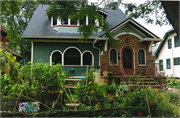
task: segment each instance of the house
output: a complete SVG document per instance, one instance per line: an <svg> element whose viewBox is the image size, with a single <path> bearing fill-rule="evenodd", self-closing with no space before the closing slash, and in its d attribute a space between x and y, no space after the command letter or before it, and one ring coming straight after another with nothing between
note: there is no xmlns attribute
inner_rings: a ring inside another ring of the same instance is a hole
<svg viewBox="0 0 180 118"><path fill-rule="evenodd" d="M165 33L165 34L163 38L164 39L159 45L155 53L155 58L156 56L155 63L159 64L158 69L160 72L165 74L165 76L170 77L180 77L180 43L177 35L174 29L172 29Z"/></svg>
<svg viewBox="0 0 180 118"><path fill-rule="evenodd" d="M124 69L125 74L130 74L134 73L139 74L146 74L146 69L147 63L154 63L154 57L152 54L152 44L162 40L157 36L141 25L135 21L126 17L124 13L119 9L117 10L103 9L99 11L99 14L106 19L109 27L109 31L111 32L113 37L115 38L115 42L124 42L124 46L118 46L112 45L108 42L108 38L104 36L105 32L103 32L100 28L98 33L89 37L87 40L79 41L80 35L77 30L80 24L68 18L59 20L59 19L48 18L46 11L49 6L47 5L40 5L36 10L24 32L22 36L25 39L31 39L32 41L31 61L35 63L40 59L46 62L55 63L61 63L64 71L68 72L69 75L76 78L85 77L81 75L86 71L87 66L92 66L96 69L100 69L100 76L102 76L104 71L111 71L113 75L122 75L121 70ZM87 25L89 22L87 15L83 20Z"/></svg>

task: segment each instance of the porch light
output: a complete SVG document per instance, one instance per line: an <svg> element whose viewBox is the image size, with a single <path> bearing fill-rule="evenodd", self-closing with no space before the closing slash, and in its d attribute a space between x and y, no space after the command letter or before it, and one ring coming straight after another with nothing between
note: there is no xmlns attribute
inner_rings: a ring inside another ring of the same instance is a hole
<svg viewBox="0 0 180 118"><path fill-rule="evenodd" d="M129 42L130 41L127 37L126 40L126 42Z"/></svg>
<svg viewBox="0 0 180 118"><path fill-rule="evenodd" d="M74 72L74 70L75 69L71 68L71 72Z"/></svg>

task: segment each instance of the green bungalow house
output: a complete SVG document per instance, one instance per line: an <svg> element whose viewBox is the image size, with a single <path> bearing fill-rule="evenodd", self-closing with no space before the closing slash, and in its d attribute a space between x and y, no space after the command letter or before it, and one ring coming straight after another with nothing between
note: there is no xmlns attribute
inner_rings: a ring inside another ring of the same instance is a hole
<svg viewBox="0 0 180 118"><path fill-rule="evenodd" d="M154 57L152 54L152 44L162 40L157 36L141 25L135 21L127 18L123 12L119 9L117 10L103 9L99 11L99 14L106 19L109 26L109 30L113 35L116 42L124 41L124 46L114 46L108 43L108 38L104 36L104 32L99 29L99 31L96 35L90 36L87 40L79 41L77 40L80 38L80 34L77 30L80 25L78 22L75 22L70 19L53 19L48 17L46 11L49 6L47 5L40 5L36 10L24 32L22 37L25 39L31 39L32 41L31 62L36 63L40 59L47 62L61 63L63 67L64 71L68 72L70 76L75 77L85 77L81 75L86 71L86 66L89 65L89 66L93 65L95 69L100 69L100 76L102 76L104 71L111 71L113 75L122 75L121 70L124 69L125 74L130 74L134 72L138 74L141 73L146 75L146 67L148 62L154 63ZM81 22L86 22L88 25L88 15ZM100 24L97 20L97 25Z"/></svg>

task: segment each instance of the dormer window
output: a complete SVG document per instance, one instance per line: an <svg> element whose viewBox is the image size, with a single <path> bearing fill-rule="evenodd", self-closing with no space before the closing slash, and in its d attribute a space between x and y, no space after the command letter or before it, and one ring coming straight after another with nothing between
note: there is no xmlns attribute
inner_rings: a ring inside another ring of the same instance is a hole
<svg viewBox="0 0 180 118"><path fill-rule="evenodd" d="M68 25L68 19L67 18L63 18L62 20L61 18L61 24L65 24Z"/></svg>
<svg viewBox="0 0 180 118"><path fill-rule="evenodd" d="M80 21L80 25L86 24L86 16L81 20Z"/></svg>
<svg viewBox="0 0 180 118"><path fill-rule="evenodd" d="M76 21L72 19L70 19L70 21L71 23L69 24L73 25L77 25L77 21Z"/></svg>
<svg viewBox="0 0 180 118"><path fill-rule="evenodd" d="M57 25L57 19L54 19L54 16L53 18L53 25Z"/></svg>

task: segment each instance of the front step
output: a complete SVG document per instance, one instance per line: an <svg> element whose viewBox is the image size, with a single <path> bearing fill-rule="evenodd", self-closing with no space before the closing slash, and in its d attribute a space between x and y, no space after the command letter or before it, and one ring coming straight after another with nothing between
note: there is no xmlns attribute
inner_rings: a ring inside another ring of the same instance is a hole
<svg viewBox="0 0 180 118"><path fill-rule="evenodd" d="M149 85L150 85L154 88L161 88L161 86L156 83L151 77L144 75L140 76L138 76L138 80L139 81L140 81L139 85L142 86L144 86L144 84ZM138 86L136 85L137 81L136 83L137 77L137 76L134 76L134 79L133 76L133 75L128 76L126 75L125 81L128 86L129 82L130 81L130 86ZM111 80L109 81L116 80L120 80L120 83L124 81L123 80L122 76L109 76L107 77L101 76L101 78ZM130 76L130 80L129 79Z"/></svg>

